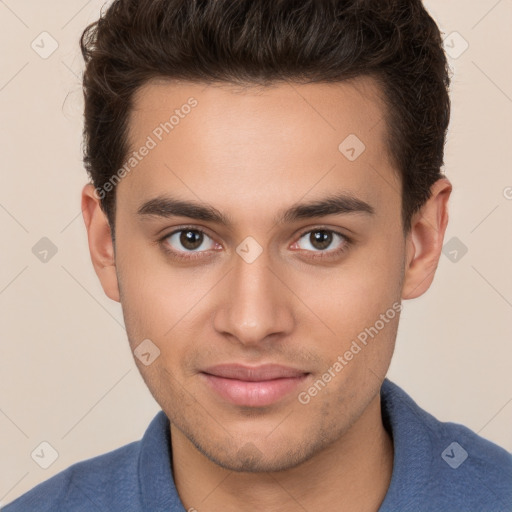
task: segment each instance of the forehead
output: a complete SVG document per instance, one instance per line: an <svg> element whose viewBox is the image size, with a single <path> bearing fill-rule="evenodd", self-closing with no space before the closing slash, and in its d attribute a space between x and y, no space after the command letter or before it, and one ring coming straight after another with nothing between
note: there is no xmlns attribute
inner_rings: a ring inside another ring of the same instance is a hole
<svg viewBox="0 0 512 512"><path fill-rule="evenodd" d="M353 80L330 84L324 83L302 84L291 82L280 82L265 86L218 83L207 84L156 79L150 80L136 91L130 115L130 137L131 141L150 132L155 122L165 123L176 113L180 118L173 120L172 136L178 136L192 125L197 136L208 134L209 138L202 141L201 148L209 141L245 145L252 141L243 138L250 135L262 143L271 135L282 135L270 145L278 150L281 142L292 142L287 136L306 137L314 141L321 137L335 139L352 132L371 145L381 143L385 125L382 121L386 109L380 88L371 77L360 77ZM197 108L188 109L187 104L192 97L197 101ZM187 123L180 123L186 117L190 117ZM222 135L227 135L230 140L222 140ZM178 124L182 125L180 130L174 130ZM190 109L194 115L189 116Z"/></svg>
<svg viewBox="0 0 512 512"><path fill-rule="evenodd" d="M341 190L375 203L392 200L400 203L398 176L389 159L386 138L385 108L378 85L370 78L365 78L333 84L302 84L283 82L263 87L152 80L137 90L130 115L128 140L131 151L137 151L144 146L151 147L121 182L117 193L129 197L134 206L169 191L179 191L180 195L249 210L254 207L257 214L258 204L273 204L272 195L280 205L295 202L306 194L312 199L326 191Z"/></svg>

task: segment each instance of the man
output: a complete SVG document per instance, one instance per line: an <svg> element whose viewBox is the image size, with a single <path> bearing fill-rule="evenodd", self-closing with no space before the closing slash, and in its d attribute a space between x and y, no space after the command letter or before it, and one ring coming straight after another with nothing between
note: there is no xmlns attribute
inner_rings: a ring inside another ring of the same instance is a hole
<svg viewBox="0 0 512 512"><path fill-rule="evenodd" d="M70 467L13 502L6 510L76 511L103 510L136 511L494 511L512 510L512 455L460 425L439 422L385 377L394 351L402 300L421 296L431 285L444 240L451 184L441 173L449 109L447 65L438 28L418 0L266 0L118 0L83 34L85 114L85 163L93 182L83 188L82 205L92 261L106 295L122 305L129 341L138 368L161 409L142 440Z"/></svg>

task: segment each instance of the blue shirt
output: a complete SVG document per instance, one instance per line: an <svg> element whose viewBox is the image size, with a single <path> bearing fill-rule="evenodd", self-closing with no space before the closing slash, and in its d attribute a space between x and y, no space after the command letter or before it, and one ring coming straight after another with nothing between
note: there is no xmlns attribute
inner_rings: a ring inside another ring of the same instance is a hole
<svg viewBox="0 0 512 512"><path fill-rule="evenodd" d="M422 409L400 388L385 378L381 390L382 415L384 424L393 439L394 459L391 482L379 512L461 512L497 512L512 511L512 454L479 436L462 425L439 421ZM102 455L75 464L32 489L3 508L2 512L92 512L96 511L127 512L186 512L177 493L172 476L169 420L161 410L151 422L142 439Z"/></svg>

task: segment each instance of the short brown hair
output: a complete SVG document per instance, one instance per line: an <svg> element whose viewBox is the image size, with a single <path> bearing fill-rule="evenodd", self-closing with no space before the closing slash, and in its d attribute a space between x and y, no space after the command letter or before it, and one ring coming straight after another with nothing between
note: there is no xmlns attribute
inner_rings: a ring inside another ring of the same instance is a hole
<svg viewBox="0 0 512 512"><path fill-rule="evenodd" d="M402 216L405 231L409 230L411 217L430 196L430 187L442 174L445 139L450 116L449 71L439 29L419 0L115 0L100 18L84 30L80 43L86 66L82 82L85 100L84 145L84 164L95 186L101 188L124 163L127 153L127 125L135 91L152 78L174 78L206 83L219 82L266 85L286 79L301 83L335 82L366 75L376 78L386 100L387 145L390 158L400 175L402 186ZM115 189L100 199L113 231L115 212Z"/></svg>

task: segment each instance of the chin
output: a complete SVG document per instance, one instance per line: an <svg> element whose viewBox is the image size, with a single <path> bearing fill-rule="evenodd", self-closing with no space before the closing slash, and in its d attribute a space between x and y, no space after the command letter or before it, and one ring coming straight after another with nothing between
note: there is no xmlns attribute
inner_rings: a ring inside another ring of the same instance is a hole
<svg viewBox="0 0 512 512"><path fill-rule="evenodd" d="M298 466L313 457L322 447L317 444L312 444L311 439L307 442L300 446L294 443L288 445L280 444L279 449L269 443L265 447L265 453L261 450L252 442L246 442L237 450L231 443L229 448L219 450L219 444L214 451L193 441L192 441L198 450L211 461L217 465L227 470L235 472L260 473L267 473L285 471Z"/></svg>

